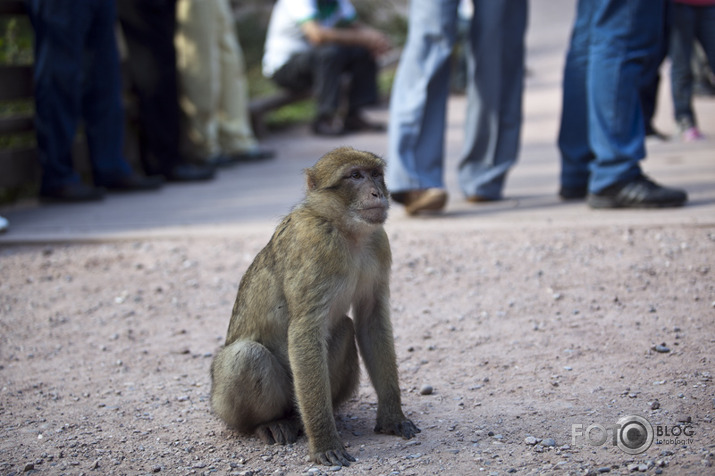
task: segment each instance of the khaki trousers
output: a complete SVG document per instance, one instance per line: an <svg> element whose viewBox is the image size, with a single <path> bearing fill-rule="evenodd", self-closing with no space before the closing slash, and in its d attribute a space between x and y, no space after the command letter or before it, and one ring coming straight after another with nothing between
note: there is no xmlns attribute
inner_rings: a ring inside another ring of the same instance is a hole
<svg viewBox="0 0 715 476"><path fill-rule="evenodd" d="M251 126L248 105L248 87L243 56L235 31L233 17L227 0L179 0L177 4L177 30L175 38L180 85L180 103L187 120L189 145L198 158L207 159L221 155L227 155L256 148L257 144Z"/></svg>

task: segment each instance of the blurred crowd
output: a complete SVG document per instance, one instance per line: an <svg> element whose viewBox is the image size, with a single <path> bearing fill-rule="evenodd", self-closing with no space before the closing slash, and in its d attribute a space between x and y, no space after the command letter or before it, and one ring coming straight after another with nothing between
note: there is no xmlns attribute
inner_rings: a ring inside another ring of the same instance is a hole
<svg viewBox="0 0 715 476"><path fill-rule="evenodd" d="M260 146L251 127L246 69L230 0L25 0L34 30L36 128L42 175L40 198L44 201L77 202L102 199L107 191L157 190L166 183L212 180L218 167L272 158L275 152ZM459 163L459 185L467 201L476 203L500 200L508 172L519 156L528 0L410 0L407 35L392 88L388 125L373 123L362 114L365 107L378 102L378 58L395 47L387 34L360 21L351 0L277 0L273 5L267 31L262 66L263 74L283 89L314 96L317 110L310 129L318 136L335 136L366 131L388 131L388 184L393 198L411 214L441 211L449 198L443 182L444 144L447 96L457 88L468 96L463 147ZM671 94L680 140L704 140L691 99L697 94L712 95L715 64L715 0L578 0L563 78L563 106L558 143L561 162L560 195L563 200L584 200L591 208L668 207L686 204L687 192L655 183L641 169L646 136L670 139L652 126L662 62L667 58L671 65ZM141 171L134 168L123 154L125 113L118 39L126 51L125 78L137 101ZM80 124L86 137L92 171L92 184L83 180L73 167L72 144ZM0 230L7 229L7 221L0 221Z"/></svg>

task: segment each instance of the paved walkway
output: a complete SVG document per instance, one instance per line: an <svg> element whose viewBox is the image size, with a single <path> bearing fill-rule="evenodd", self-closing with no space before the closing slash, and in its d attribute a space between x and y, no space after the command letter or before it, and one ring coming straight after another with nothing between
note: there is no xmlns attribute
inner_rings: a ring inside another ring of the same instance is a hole
<svg viewBox="0 0 715 476"><path fill-rule="evenodd" d="M683 224L714 224L715 220L715 98L697 98L695 105L702 129L708 140L685 144L675 138L668 142L648 142L649 157L643 164L645 171L655 179L668 185L686 188L691 198L685 208L647 211L642 210L592 211L582 203L563 203L555 196L558 189L558 152L555 145L561 105L561 75L573 14L573 0L531 0L527 63L529 75L526 83L521 157L508 180L505 200L495 204L475 205L465 203L456 182L456 161L461 144L465 104L464 97L452 97L449 106L446 179L451 198L445 213L437 218L407 218L399 206L395 206L387 227L409 228L424 226L484 228L500 227ZM158 192L109 195L103 202L71 205L39 205L34 200L0 209L0 214L10 219L10 230L0 237L0 243L16 243L198 235L221 233L239 233L252 228L268 230L302 197L304 184L302 171L328 150L341 145L348 145L386 156L387 139L385 134L369 134L333 139L317 138L309 134L305 127L265 138L263 144L277 151L278 157L272 161L222 169L215 181L199 184L168 185ZM665 133L676 134L665 64L656 126ZM370 111L373 118L387 121L387 110Z"/></svg>

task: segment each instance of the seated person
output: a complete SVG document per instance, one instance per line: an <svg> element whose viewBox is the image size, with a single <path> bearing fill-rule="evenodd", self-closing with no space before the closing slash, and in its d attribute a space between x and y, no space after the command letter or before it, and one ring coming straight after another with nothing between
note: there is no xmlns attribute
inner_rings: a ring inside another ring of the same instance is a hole
<svg viewBox="0 0 715 476"><path fill-rule="evenodd" d="M390 42L384 34L359 22L353 5L347 0L278 0L273 9L268 29L263 60L263 73L284 88L299 92L311 89L317 101L317 115L313 123L313 131L319 135L337 135L347 132L366 130L379 130L383 127L368 123L361 115L361 107L378 102L376 56L384 53L390 48ZM347 95L347 111L344 118L338 114L342 91L341 78L345 72L350 80Z"/></svg>

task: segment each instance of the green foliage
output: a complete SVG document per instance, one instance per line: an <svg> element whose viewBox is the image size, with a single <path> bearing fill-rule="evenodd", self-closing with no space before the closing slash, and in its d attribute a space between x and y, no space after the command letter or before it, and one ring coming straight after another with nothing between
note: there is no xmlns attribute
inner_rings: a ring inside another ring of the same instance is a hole
<svg viewBox="0 0 715 476"><path fill-rule="evenodd" d="M9 17L0 17L0 64L31 64L33 61L32 46L32 28L28 18L24 16L11 16Z"/></svg>

